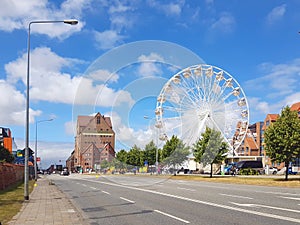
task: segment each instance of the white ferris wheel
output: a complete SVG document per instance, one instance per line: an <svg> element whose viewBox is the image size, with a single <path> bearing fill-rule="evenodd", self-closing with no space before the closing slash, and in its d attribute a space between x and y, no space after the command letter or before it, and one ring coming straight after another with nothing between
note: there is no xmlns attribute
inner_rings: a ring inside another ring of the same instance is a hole
<svg viewBox="0 0 300 225"><path fill-rule="evenodd" d="M189 146L193 145L200 137L207 127L220 131L224 139L231 148L231 154L236 153L236 150L244 139L249 122L249 110L246 97L242 89L236 80L227 72L217 67L205 64L201 64L188 67L179 72L166 82L158 96L155 113L156 117L156 123L155 125L158 130L160 140L164 141L173 135L177 135Z"/></svg>

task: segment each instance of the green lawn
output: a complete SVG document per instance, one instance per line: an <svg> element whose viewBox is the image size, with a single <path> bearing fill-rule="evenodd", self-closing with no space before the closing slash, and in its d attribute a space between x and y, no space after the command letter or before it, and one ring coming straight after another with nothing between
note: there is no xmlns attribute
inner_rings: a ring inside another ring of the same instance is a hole
<svg viewBox="0 0 300 225"><path fill-rule="evenodd" d="M21 208L24 201L24 186L23 182L18 184L13 186L3 191L0 191L0 222L3 224L1 225L5 224L10 221L13 217L15 215L19 212ZM29 192L30 194L33 189L34 183L36 181L33 180L29 181Z"/></svg>

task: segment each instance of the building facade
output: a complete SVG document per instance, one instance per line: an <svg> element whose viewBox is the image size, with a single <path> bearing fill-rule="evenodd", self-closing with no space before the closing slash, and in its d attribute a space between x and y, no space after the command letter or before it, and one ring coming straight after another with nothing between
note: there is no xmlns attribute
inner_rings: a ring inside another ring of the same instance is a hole
<svg viewBox="0 0 300 225"><path fill-rule="evenodd" d="M0 127L0 145L8 150L9 150L10 153L12 153L13 147L13 140L11 132L12 131L8 128L6 128Z"/></svg>
<svg viewBox="0 0 300 225"><path fill-rule="evenodd" d="M98 112L95 116L78 116L77 121L75 143L75 147L73 155L69 160L73 160L75 170L80 170L84 172L89 171L92 169L98 168L100 164L103 160L111 161L115 156L115 132L113 131L112 124L110 117L106 117L102 115Z"/></svg>

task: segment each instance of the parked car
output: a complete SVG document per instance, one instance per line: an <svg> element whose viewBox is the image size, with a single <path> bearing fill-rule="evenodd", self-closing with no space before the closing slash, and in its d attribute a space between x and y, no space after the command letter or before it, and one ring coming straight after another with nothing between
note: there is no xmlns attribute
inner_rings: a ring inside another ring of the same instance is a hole
<svg viewBox="0 0 300 225"><path fill-rule="evenodd" d="M273 174L271 175L276 175L278 171L279 171L277 167L269 167L269 171L267 174L267 169L265 169L265 174L269 175Z"/></svg>
<svg viewBox="0 0 300 225"><path fill-rule="evenodd" d="M69 172L67 168L65 168L61 171L61 175L66 176L70 175L69 174Z"/></svg>
<svg viewBox="0 0 300 225"><path fill-rule="evenodd" d="M232 167L235 166L236 168L236 162L232 162L234 163L230 163L224 167L224 174L227 175L231 174L232 170Z"/></svg>
<svg viewBox="0 0 300 225"><path fill-rule="evenodd" d="M250 169L257 172L258 174L262 174L264 173L264 169L263 166L262 161L254 160L247 160L243 161L239 161L236 166L236 171L238 174L241 170L246 169Z"/></svg>
<svg viewBox="0 0 300 225"><path fill-rule="evenodd" d="M292 167L289 167L288 172L288 174L292 175L296 175L297 173L295 170L294 172Z"/></svg>

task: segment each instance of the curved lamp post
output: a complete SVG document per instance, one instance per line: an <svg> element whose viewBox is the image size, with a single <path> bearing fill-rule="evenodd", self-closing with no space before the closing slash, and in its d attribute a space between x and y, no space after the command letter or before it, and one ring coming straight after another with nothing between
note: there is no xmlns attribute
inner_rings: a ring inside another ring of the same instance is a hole
<svg viewBox="0 0 300 225"><path fill-rule="evenodd" d="M26 118L25 139L25 150L24 171L24 198L25 200L29 200L29 169L28 165L29 151L29 86L29 78L30 72L29 74L30 68L30 32L31 24L40 23L40 24L53 23L64 23L68 24L73 25L79 24L77 20L53 20L55 21L50 20L47 20L43 21L33 21L29 22L28 29L28 41L27 62L27 80L26 101Z"/></svg>
<svg viewBox="0 0 300 225"><path fill-rule="evenodd" d="M34 160L34 165L35 177L35 181L37 181L37 143L38 137L37 139L38 133L38 123L45 122L49 122L54 120L52 119L46 119L48 120L44 120L36 121L36 128L35 145Z"/></svg>

